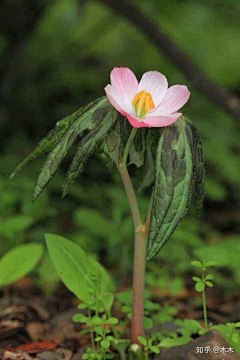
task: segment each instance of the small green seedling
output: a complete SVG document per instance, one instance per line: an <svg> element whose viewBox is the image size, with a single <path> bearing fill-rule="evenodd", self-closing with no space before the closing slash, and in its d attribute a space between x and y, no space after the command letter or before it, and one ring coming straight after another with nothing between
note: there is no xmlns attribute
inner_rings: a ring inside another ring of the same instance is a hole
<svg viewBox="0 0 240 360"><path fill-rule="evenodd" d="M233 345L234 347L234 344L240 344L240 337L239 330L235 330L238 328L240 328L240 322L236 322L238 323L232 323L222 324L216 325L211 327L211 329L217 329L224 337L228 343Z"/></svg>
<svg viewBox="0 0 240 360"><path fill-rule="evenodd" d="M203 309L204 319L205 329L203 329L199 330L199 335L201 335L208 331L209 329L207 318L206 297L205 292L205 288L206 286L211 287L213 287L213 283L209 280L213 280L213 275L211 274L206 274L206 272L207 268L213 266L217 265L217 262L213 261L205 262L200 263L202 262L195 260L191 262L191 266L192 265L200 269L201 269L201 278L193 276L195 277L191 278L196 282L195 286L195 290L202 293L202 299Z"/></svg>
<svg viewBox="0 0 240 360"><path fill-rule="evenodd" d="M140 336L139 335L138 340L144 347L144 355L143 359L148 359L148 356L150 353L159 354L160 352L159 348L157 346L153 345L153 339L146 340L148 339L145 338Z"/></svg>

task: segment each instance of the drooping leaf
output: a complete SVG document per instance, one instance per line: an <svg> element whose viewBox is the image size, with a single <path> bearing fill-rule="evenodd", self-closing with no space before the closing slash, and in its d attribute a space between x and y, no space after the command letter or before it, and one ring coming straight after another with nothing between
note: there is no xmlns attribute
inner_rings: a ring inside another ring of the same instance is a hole
<svg viewBox="0 0 240 360"><path fill-rule="evenodd" d="M155 179L153 193L153 201L148 240L148 253L147 260L155 256L168 240L183 217L186 213L191 198L191 194L193 171L192 146L192 134L189 126L183 117L171 126L164 128L163 132L159 140L157 151L155 166Z"/></svg>
<svg viewBox="0 0 240 360"><path fill-rule="evenodd" d="M128 121L122 115L118 115L118 118L111 130L98 147L97 152L98 157L102 160L110 171L114 170L119 164L122 159L124 149L132 129L132 128ZM147 133L145 128L140 128L137 133L135 137L129 150L129 158L128 165L134 165L138 168L142 167L144 163L146 143L146 139Z"/></svg>
<svg viewBox="0 0 240 360"><path fill-rule="evenodd" d="M82 115L85 112L91 109L91 107L95 105L99 100L98 98L97 100L84 107L81 108L72 114L57 122L54 128L50 131L46 137L42 139L37 147L20 163L11 175L10 178L12 178L20 171L30 162L34 160L51 151L60 139L65 132L69 125Z"/></svg>
<svg viewBox="0 0 240 360"><path fill-rule="evenodd" d="M90 256L86 254L84 250L78 245L63 237L53 234L45 234L46 242L50 256L57 271L59 276L67 288L77 296L81 300L88 303L90 299L90 291L95 288L96 284L94 278L95 273L99 274L100 279L99 294L103 294L105 296L111 296L110 292L113 290L113 283L106 271L99 263ZM110 297L110 303L114 300Z"/></svg>
<svg viewBox="0 0 240 360"><path fill-rule="evenodd" d="M147 131L145 135L145 143L144 160L144 165L137 170L138 188L138 192L142 192L144 188L148 187L153 183L154 179L155 167L154 163L155 163L156 152L157 146L162 129L157 129L153 128L151 129L147 129Z"/></svg>
<svg viewBox="0 0 240 360"><path fill-rule="evenodd" d="M31 271L32 271L40 259L43 253L43 247L41 244L33 243L31 244L26 244L20 245L12 249L3 256L0 261L0 286L8 285L23 277Z"/></svg>
<svg viewBox="0 0 240 360"><path fill-rule="evenodd" d="M185 119L188 123L190 127L192 133L193 149L192 154L193 152L193 173L194 171L193 188L194 194L197 210L197 214L199 218L201 215L205 193L205 188L204 184L205 180L205 175L204 156L201 141L200 136L196 128L192 122L191 121L191 120L186 117L184 117Z"/></svg>
<svg viewBox="0 0 240 360"><path fill-rule="evenodd" d="M129 157L129 165L133 164L138 168L142 166L143 166L144 162L146 145L146 137L147 133L146 128L142 128L140 129L139 129L135 136L134 140L131 147L130 146Z"/></svg>
<svg viewBox="0 0 240 360"><path fill-rule="evenodd" d="M92 122L96 123L96 126L81 140L76 154L70 166L69 170L67 174L62 197L66 196L74 181L78 175L81 171L84 165L88 158L95 149L97 145L107 134L110 129L113 125L117 118L117 113L116 111L109 102L105 100L106 103L103 107L103 105L94 112L92 118Z"/></svg>
<svg viewBox="0 0 240 360"><path fill-rule="evenodd" d="M79 149L84 148L83 149L84 156L80 150L79 150L73 164L74 171L71 170L70 175L70 179L67 179L65 191L71 186L71 181L78 172L79 168L75 170L77 162L80 156L81 163L84 162L93 150L96 145L96 142L102 138L113 124L116 119L116 115L117 113L109 103L107 97L103 97L98 99L84 108L79 110L79 113L72 118L64 134L52 149L45 162L38 177L33 194L33 200L34 202L55 174L62 161L66 155L69 149L80 135L86 130L91 130L81 141ZM107 119L105 122L105 115ZM101 134L98 135L99 130Z"/></svg>
<svg viewBox="0 0 240 360"><path fill-rule="evenodd" d="M48 134L45 138L41 140L38 146L21 162L10 176L10 180L11 179L29 163L33 160L38 158L52 150L52 149L59 140L60 138L64 133L67 127L70 122L77 114L81 109L76 112L57 122L55 126Z"/></svg>
<svg viewBox="0 0 240 360"><path fill-rule="evenodd" d="M123 116L119 114L117 120L111 130L99 145L96 151L97 156L104 162L109 171L113 171L119 164L122 159L122 157L124 150L125 144L129 136L131 131L131 127L127 120Z"/></svg>

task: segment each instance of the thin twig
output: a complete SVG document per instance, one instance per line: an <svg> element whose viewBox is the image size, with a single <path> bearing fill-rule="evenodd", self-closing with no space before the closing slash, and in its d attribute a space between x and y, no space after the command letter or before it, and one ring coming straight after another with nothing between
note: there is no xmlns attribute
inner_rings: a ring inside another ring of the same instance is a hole
<svg viewBox="0 0 240 360"><path fill-rule="evenodd" d="M188 80L192 83L193 87L209 100L219 107L234 119L240 121L240 99L235 95L226 89L220 86L211 79L206 76L197 64L172 40L170 36L166 34L164 30L146 15L130 1L126 0L117 1L115 0L97 0L100 2L108 6L120 15L125 17L139 28L143 33L147 35L160 51L165 54L168 59L178 67Z"/></svg>

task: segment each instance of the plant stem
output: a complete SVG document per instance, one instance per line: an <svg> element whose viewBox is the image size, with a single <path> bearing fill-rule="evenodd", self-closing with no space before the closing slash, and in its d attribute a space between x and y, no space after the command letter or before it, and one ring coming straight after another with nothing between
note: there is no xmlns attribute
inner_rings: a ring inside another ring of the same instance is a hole
<svg viewBox="0 0 240 360"><path fill-rule="evenodd" d="M91 344L93 351L95 351L95 347L93 333L93 329L91 325L90 328L90 332ZM91 311L88 307L88 317L90 321L91 319Z"/></svg>
<svg viewBox="0 0 240 360"><path fill-rule="evenodd" d="M153 202L153 193L152 191L151 197L149 202L147 211L145 224L147 232L149 231L150 221L152 208Z"/></svg>
<svg viewBox="0 0 240 360"><path fill-rule="evenodd" d="M205 330L208 331L208 325L207 316L206 301L205 290L205 286L202 292L202 296L203 310L204 318ZM202 276L202 280L204 283L204 277L205 273L203 271Z"/></svg>
<svg viewBox="0 0 240 360"><path fill-rule="evenodd" d="M133 295L131 331L131 342L140 344L137 339L138 336L144 336L143 324L144 310L144 300L145 278L145 270L146 248L148 229L148 224L142 224L140 213L134 189L126 166L128 154L133 140L138 129L133 128L130 135L125 148L122 161L118 167L125 189L130 207L134 225L135 232L134 253L133 287ZM151 207L151 204L147 217L147 222L149 223Z"/></svg>
<svg viewBox="0 0 240 360"><path fill-rule="evenodd" d="M118 167L125 189L128 200L130 207L133 220L134 224L135 231L140 227L142 226L142 223L139 209L135 193L126 165L120 163Z"/></svg>
<svg viewBox="0 0 240 360"><path fill-rule="evenodd" d="M145 225L143 225L135 231L134 257L133 283L133 300L132 309L131 336L131 343L139 343L136 337L140 336L144 337L143 323L144 313L144 300L145 278L145 270L146 254L147 234L147 230Z"/></svg>
<svg viewBox="0 0 240 360"><path fill-rule="evenodd" d="M122 360L126 360L126 355L124 350L119 350L120 359Z"/></svg>
<svg viewBox="0 0 240 360"><path fill-rule="evenodd" d="M133 140L136 134L138 129L133 127L131 131L130 135L128 139L125 147L123 156L122 161L123 162L121 162L123 166L126 166L128 154Z"/></svg>
<svg viewBox="0 0 240 360"><path fill-rule="evenodd" d="M115 339L119 339L119 335L116 329L116 326L115 325L111 325L112 333L113 331L114 337ZM105 311L109 319L111 316L112 316L110 310L105 308Z"/></svg>
<svg viewBox="0 0 240 360"><path fill-rule="evenodd" d="M103 328L103 338L105 341L106 337L106 325L104 321ZM103 360L107 359L106 358L106 351L104 347L103 351L104 349L103 356Z"/></svg>

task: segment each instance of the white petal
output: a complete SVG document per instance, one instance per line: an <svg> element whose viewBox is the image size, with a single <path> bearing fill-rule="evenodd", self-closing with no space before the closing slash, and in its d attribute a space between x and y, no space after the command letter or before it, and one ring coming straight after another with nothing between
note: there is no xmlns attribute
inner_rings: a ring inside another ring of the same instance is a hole
<svg viewBox="0 0 240 360"><path fill-rule="evenodd" d="M129 112L132 110L130 106L125 103L122 97L118 92L112 85L109 84L105 87L105 91L109 101L115 108L118 111L124 110L125 112Z"/></svg>
<svg viewBox="0 0 240 360"><path fill-rule="evenodd" d="M164 98L166 94L168 86L168 83L166 77L162 74L156 71L151 71L144 73L141 80L138 86L137 92L139 92L143 90L150 93L152 97L155 107L157 107Z"/></svg>
<svg viewBox="0 0 240 360"><path fill-rule="evenodd" d="M151 114L153 116L157 116L161 115L174 113L183 107L188 100L190 96L190 92L187 87L188 86L182 85L176 85L172 86L168 89L165 97L159 106L152 111Z"/></svg>

